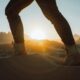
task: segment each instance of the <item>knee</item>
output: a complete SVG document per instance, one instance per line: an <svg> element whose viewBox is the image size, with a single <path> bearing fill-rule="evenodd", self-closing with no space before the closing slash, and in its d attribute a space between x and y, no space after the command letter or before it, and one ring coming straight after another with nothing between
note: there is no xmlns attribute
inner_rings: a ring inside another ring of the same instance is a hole
<svg viewBox="0 0 80 80"><path fill-rule="evenodd" d="M15 11L9 8L6 8L5 10L5 14L8 18L12 17L11 18L19 14L15 12L17 11Z"/></svg>
<svg viewBox="0 0 80 80"><path fill-rule="evenodd" d="M5 15L8 17L10 14L10 12L6 7L5 11Z"/></svg>

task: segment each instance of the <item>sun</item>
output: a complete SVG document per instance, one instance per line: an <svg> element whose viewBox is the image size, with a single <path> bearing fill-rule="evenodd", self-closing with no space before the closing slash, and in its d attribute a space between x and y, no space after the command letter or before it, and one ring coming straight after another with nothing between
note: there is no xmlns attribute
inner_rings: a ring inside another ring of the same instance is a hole
<svg viewBox="0 0 80 80"><path fill-rule="evenodd" d="M37 29L33 29L30 33L29 36L30 38L38 40L42 40L46 38L46 36L45 31L42 30L38 28Z"/></svg>

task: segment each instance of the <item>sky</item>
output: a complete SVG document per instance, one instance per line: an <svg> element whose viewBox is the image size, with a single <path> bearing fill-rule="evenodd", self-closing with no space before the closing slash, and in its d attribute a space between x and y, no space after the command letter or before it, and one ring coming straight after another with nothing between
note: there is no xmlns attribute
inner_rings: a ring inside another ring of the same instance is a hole
<svg viewBox="0 0 80 80"><path fill-rule="evenodd" d="M36 1L33 1L33 3L21 11L19 14L22 20L24 27L24 32L25 34L30 35L31 33L34 29L37 30L44 30L42 31L46 33L43 34L46 34L46 38L49 39L56 39L60 38L54 28L54 24L53 26L50 21L46 19L41 10L37 4ZM79 34L80 36L80 0L56 0L58 7L61 13L62 13L69 23L71 27L73 34ZM5 8L10 0L0 0L0 32L8 32L10 31L9 24L7 18L5 14Z"/></svg>

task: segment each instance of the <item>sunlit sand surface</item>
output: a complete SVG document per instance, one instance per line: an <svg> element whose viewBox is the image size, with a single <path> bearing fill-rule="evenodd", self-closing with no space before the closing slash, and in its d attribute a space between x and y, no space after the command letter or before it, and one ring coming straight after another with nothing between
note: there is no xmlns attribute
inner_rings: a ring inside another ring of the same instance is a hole
<svg viewBox="0 0 80 80"><path fill-rule="evenodd" d="M74 66L72 67L68 66L64 66L60 64L64 62L66 56L64 47L62 46L64 45L60 45L60 44L56 46L57 45L52 46L50 43L46 45L49 45L45 47L44 46L45 50L42 46L39 46L44 44L42 44L38 45L36 49L36 44L34 48L31 46L29 45L32 43L28 44L27 43L28 47L26 47L28 54L29 55L24 56L26 55L20 55L12 56L15 54L13 49L12 45L1 45L0 48L0 74L1 72L0 77L0 79L3 80L79 80L80 78L79 76L80 72L80 67L78 66ZM80 47L78 44L78 49L80 49ZM39 50L35 50L38 48L40 48Z"/></svg>

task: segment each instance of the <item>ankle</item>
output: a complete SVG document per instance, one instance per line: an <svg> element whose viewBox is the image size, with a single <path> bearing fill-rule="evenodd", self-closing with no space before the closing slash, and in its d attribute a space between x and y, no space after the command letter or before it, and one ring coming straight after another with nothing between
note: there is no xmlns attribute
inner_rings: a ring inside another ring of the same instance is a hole
<svg viewBox="0 0 80 80"><path fill-rule="evenodd" d="M26 54L25 44L23 43L15 43L14 45L14 49L16 54Z"/></svg>
<svg viewBox="0 0 80 80"><path fill-rule="evenodd" d="M75 55L79 53L79 52L76 45L71 45L73 46L66 46L66 50L68 55Z"/></svg>

